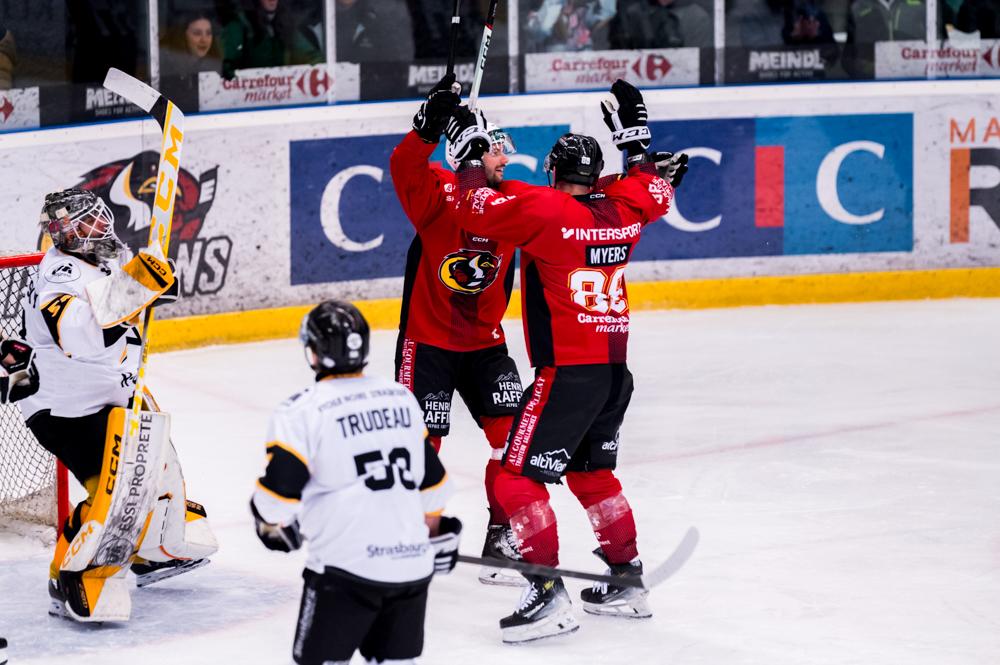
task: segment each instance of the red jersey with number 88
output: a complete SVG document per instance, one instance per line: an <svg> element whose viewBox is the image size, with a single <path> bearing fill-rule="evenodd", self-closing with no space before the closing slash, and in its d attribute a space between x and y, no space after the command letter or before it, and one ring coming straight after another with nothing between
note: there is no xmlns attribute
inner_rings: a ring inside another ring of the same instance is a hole
<svg viewBox="0 0 1000 665"><path fill-rule="evenodd" d="M502 193L480 185L486 181L481 168L460 172L459 223L473 233L483 233L502 242L510 242L521 248L521 282L523 317L529 355L533 366L625 363L630 317L625 270L644 225L666 214L674 194L671 184L637 166L625 176L598 192L576 197L551 188L518 183L505 183Z"/></svg>

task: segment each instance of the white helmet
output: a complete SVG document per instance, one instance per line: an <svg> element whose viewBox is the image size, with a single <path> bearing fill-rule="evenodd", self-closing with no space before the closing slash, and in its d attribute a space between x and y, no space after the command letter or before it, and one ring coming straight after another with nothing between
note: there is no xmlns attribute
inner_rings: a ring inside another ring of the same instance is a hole
<svg viewBox="0 0 1000 665"><path fill-rule="evenodd" d="M517 151L512 137L503 129L491 122L487 121L486 130L492 139L491 146L491 151L495 153L513 154ZM447 141L445 151L447 161L452 170L457 170L459 163L454 154L453 145L451 141Z"/></svg>
<svg viewBox="0 0 1000 665"><path fill-rule="evenodd" d="M104 201L90 191L73 188L46 195L39 224L50 236L54 245L62 250L84 255L90 255L100 260L112 259L118 256L124 246L114 232L114 215Z"/></svg>

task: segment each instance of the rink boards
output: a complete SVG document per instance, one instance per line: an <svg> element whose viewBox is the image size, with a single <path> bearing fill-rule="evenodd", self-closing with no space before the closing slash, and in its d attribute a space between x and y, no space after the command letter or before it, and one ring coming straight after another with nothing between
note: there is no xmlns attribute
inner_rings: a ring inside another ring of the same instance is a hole
<svg viewBox="0 0 1000 665"><path fill-rule="evenodd" d="M630 268L630 304L635 309L1000 295L998 244L1000 240L1000 122L990 105L1000 83L952 81L743 87L648 91L646 96L655 148L689 153L692 167L668 216L645 229ZM413 234L395 196L387 162L409 125L416 101L212 114L189 117L171 251L181 269L183 300L164 312L155 337L160 348L291 335L307 305L329 296L362 300L376 326L395 326L406 252ZM0 196L5 208L4 245L25 250L38 245L37 204L48 190L79 185L99 192L115 212L118 235L135 246L146 236L159 133L151 121L122 122L1 135L0 159L18 178L2 178ZM505 177L545 184L541 165L549 146L566 130L593 134L603 142L607 172L616 170L615 152L598 110L599 93L488 97L483 104L490 117L510 130L519 148Z"/></svg>

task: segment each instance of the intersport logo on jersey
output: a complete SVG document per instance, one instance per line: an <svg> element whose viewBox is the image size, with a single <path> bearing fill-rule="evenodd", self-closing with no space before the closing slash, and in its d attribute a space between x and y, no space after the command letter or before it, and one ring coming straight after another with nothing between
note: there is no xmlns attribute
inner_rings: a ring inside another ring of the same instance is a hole
<svg viewBox="0 0 1000 665"><path fill-rule="evenodd" d="M641 87L662 86L697 85L699 81L700 69L699 49L695 48L619 51L598 51L571 53L532 53L525 56L525 82L527 91L566 90L592 88L606 88L620 77Z"/></svg>
<svg viewBox="0 0 1000 665"><path fill-rule="evenodd" d="M910 252L913 248L913 114L874 114L808 117L745 118L710 120L650 122L654 149L688 153L690 170L664 219L645 228L632 260L690 259L753 256L835 254L879 252Z"/></svg>

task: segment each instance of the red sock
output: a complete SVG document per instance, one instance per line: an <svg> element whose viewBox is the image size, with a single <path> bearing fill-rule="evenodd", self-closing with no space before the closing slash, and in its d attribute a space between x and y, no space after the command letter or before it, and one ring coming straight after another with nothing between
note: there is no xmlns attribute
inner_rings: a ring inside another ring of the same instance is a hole
<svg viewBox="0 0 1000 665"><path fill-rule="evenodd" d="M586 510L597 540L609 562L614 563L627 563L638 556L636 539L637 535L634 519L629 503L622 493L620 483L609 469L590 472L571 472L566 475L568 486Z"/></svg>
<svg viewBox="0 0 1000 665"><path fill-rule="evenodd" d="M501 467L495 485L497 496L506 511L511 515L510 523L525 561L551 566L558 566L558 539L556 519L548 500L548 492L543 484L511 472L505 467Z"/></svg>
<svg viewBox="0 0 1000 665"><path fill-rule="evenodd" d="M512 415L502 417L481 417L481 424L491 448L491 457L486 466L484 480L486 495L490 512L490 524L507 524L510 516L497 499L495 489L495 482L500 470L500 462L513 419Z"/></svg>

